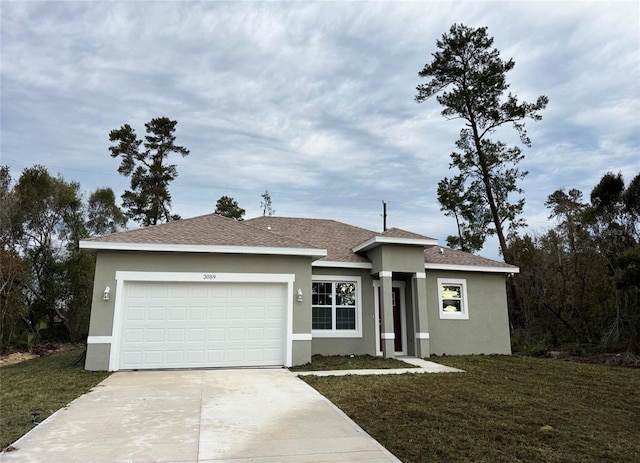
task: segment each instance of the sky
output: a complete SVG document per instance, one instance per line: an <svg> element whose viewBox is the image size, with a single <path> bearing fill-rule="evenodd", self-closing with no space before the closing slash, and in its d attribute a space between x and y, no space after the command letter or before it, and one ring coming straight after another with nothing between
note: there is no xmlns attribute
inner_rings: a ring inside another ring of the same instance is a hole
<svg viewBox="0 0 640 463"><path fill-rule="evenodd" d="M436 50L436 41L456 22L471 27L486 27L503 59L513 58L517 66L506 77L518 99L533 102L542 93L550 98L541 121L526 123L532 143L520 167L530 173L521 184L526 202L524 213L528 233L542 233L551 226L544 200L558 188L582 190L586 198L605 172L621 173L628 183L640 170L640 2L482 1L360 2L76 1L0 1L0 165L8 165L15 180L23 169L39 164L68 181L79 182L85 198L98 187L111 187L118 198L129 186L129 179L116 173L120 161L109 156L109 132L127 123L142 137L148 120L162 115L177 121L176 143L190 149L189 157L173 156L179 176L171 185L172 211L186 218L213 212L218 198L231 195L250 217L261 215L261 194L268 189L276 216L330 218L381 232L383 200L387 203L387 224L445 241L455 230L455 220L444 216L436 197L438 180L457 174L448 167L462 123L444 118L436 99L415 103L416 86L427 81L417 76ZM501 261L496 239L490 239L480 254ZM495 134L501 140L517 144L515 131L509 126Z"/></svg>

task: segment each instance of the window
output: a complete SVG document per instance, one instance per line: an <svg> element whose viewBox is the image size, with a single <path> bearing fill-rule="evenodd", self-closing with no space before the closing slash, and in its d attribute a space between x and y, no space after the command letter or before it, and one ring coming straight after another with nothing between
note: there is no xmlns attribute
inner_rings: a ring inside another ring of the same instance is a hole
<svg viewBox="0 0 640 463"><path fill-rule="evenodd" d="M360 277L320 276L314 276L312 284L312 331L315 337L361 337L360 281Z"/></svg>
<svg viewBox="0 0 640 463"><path fill-rule="evenodd" d="M438 279L439 313L441 319L469 319L467 295L466 280L460 279Z"/></svg>

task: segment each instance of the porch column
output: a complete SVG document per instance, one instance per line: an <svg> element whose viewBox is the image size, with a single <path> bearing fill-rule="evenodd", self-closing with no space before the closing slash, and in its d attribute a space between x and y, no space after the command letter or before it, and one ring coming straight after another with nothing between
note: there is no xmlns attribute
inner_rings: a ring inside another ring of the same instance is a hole
<svg viewBox="0 0 640 463"><path fill-rule="evenodd" d="M393 312L392 293L392 271L382 271L379 273L380 279L380 301L382 328L381 336L382 342L382 351L385 358L395 358L395 336Z"/></svg>
<svg viewBox="0 0 640 463"><path fill-rule="evenodd" d="M430 336L429 332L427 306L426 279L426 272L416 272L412 278L412 283L415 303L414 312L414 321L416 345L416 357L425 358L430 356L430 347L429 342Z"/></svg>

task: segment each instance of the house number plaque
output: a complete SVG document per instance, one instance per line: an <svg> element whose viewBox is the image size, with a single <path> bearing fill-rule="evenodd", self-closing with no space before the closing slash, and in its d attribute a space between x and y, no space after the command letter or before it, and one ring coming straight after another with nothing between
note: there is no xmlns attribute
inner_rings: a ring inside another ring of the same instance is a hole
<svg viewBox="0 0 640 463"><path fill-rule="evenodd" d="M206 280L215 280L216 278L216 274L209 273L205 273L204 275L203 273L203 279Z"/></svg>

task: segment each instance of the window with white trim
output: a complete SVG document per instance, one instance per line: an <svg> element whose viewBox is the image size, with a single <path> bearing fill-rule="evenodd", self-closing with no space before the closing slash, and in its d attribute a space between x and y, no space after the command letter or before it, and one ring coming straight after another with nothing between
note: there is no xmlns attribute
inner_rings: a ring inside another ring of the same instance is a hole
<svg viewBox="0 0 640 463"><path fill-rule="evenodd" d="M437 281L438 286L439 310L440 319L461 319L465 320L469 318L466 280L462 279L445 279L439 278Z"/></svg>
<svg viewBox="0 0 640 463"><path fill-rule="evenodd" d="M312 335L318 337L361 337L360 277L323 276L319 275L313 277L312 286Z"/></svg>

